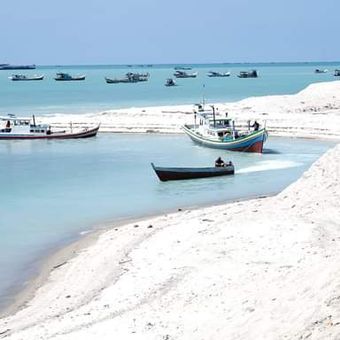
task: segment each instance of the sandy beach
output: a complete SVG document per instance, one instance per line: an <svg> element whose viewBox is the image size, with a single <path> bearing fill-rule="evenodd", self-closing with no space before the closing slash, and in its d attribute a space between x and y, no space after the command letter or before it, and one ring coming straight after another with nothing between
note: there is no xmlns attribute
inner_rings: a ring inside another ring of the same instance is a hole
<svg viewBox="0 0 340 340"><path fill-rule="evenodd" d="M54 260L31 300L15 313L0 320L0 338L13 339L165 339L340 339L340 279L338 273L340 266L340 144L320 158L301 178L276 196L172 213L116 226L67 250L67 255L62 251ZM300 93L292 95L250 98L234 103L216 104L220 111L245 123L249 119L265 120L271 135L317 138L340 138L340 81L311 85ZM60 127L67 126L70 120L79 126L100 121L102 132L135 132L179 133L181 124L192 120L192 106L174 106L110 111L96 114L44 117L44 121Z"/></svg>
<svg viewBox="0 0 340 340"><path fill-rule="evenodd" d="M310 85L305 89L294 95L283 95L256 97L248 98L237 102L231 103L207 103L206 108L214 104L220 114L224 116L227 111L228 116L235 119L238 124L246 125L248 120L257 120L266 126L271 136L281 136L315 138L336 138L340 136L340 81L331 81L333 82L318 83ZM181 133L181 126L185 123L193 123L193 105L176 105L169 106L134 108L108 111L97 113L66 115L62 114L40 117L40 121L62 128L69 128L71 121L75 128L101 123L100 132L149 133Z"/></svg>

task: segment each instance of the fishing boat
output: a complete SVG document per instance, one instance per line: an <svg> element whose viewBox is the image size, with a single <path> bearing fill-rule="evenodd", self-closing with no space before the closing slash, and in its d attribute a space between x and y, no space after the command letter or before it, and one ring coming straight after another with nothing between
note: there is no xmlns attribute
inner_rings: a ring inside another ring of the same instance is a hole
<svg viewBox="0 0 340 340"><path fill-rule="evenodd" d="M253 70L249 71L241 71L238 76L240 78L256 78L258 77L258 73L257 70Z"/></svg>
<svg viewBox="0 0 340 340"><path fill-rule="evenodd" d="M340 69L336 69L334 72L334 76L340 76Z"/></svg>
<svg viewBox="0 0 340 340"><path fill-rule="evenodd" d="M178 66L173 69L177 70L189 70L193 69L190 67Z"/></svg>
<svg viewBox="0 0 340 340"><path fill-rule="evenodd" d="M221 176L230 175L234 175L234 165L230 162L221 167L216 167L218 166L212 167L163 167L155 166L152 162L151 164L160 181L182 180L202 178Z"/></svg>
<svg viewBox="0 0 340 340"><path fill-rule="evenodd" d="M171 78L168 78L166 81L165 86L168 87L176 86L177 85L175 81Z"/></svg>
<svg viewBox="0 0 340 340"><path fill-rule="evenodd" d="M83 138L94 137L97 133L100 125L91 128L77 129L73 129L72 124L69 131L63 130L52 130L51 126L47 124L37 124L34 114L31 118L19 118L14 115L7 115L9 116L0 117L0 139L12 140L31 139L64 139Z"/></svg>
<svg viewBox="0 0 340 340"><path fill-rule="evenodd" d="M85 77L87 76L83 75L71 76L71 75L67 73L60 72L58 73L57 73L55 78L53 78L57 81L80 81L85 80Z"/></svg>
<svg viewBox="0 0 340 340"><path fill-rule="evenodd" d="M173 75L177 78L196 78L198 74L197 72L192 73L188 73L184 71L181 71L177 70Z"/></svg>
<svg viewBox="0 0 340 340"><path fill-rule="evenodd" d="M4 64L0 64L0 70L20 70L35 69L36 67L36 65L16 65Z"/></svg>
<svg viewBox="0 0 340 340"><path fill-rule="evenodd" d="M321 74L329 72L328 71L328 69L315 69L315 71L313 71L317 74Z"/></svg>
<svg viewBox="0 0 340 340"><path fill-rule="evenodd" d="M33 81L42 80L44 79L44 75L38 75L28 76L20 74L14 74L8 78L13 81Z"/></svg>
<svg viewBox="0 0 340 340"><path fill-rule="evenodd" d="M202 111L194 111L194 125L186 124L182 127L184 131L194 142L203 146L231 151L252 152L259 153L263 153L263 146L268 136L268 134L265 127L261 128L259 124L255 121L251 127L249 120L247 128L236 128L234 120L228 118L216 117L215 109L212 105L212 112Z"/></svg>
<svg viewBox="0 0 340 340"><path fill-rule="evenodd" d="M132 83L143 82L148 80L150 76L149 73L137 73L127 72L124 78L111 78L105 77L105 79L106 83L110 84L127 83Z"/></svg>
<svg viewBox="0 0 340 340"><path fill-rule="evenodd" d="M208 77L229 77L231 73L230 72L226 72L222 73L224 72L209 71L207 74Z"/></svg>

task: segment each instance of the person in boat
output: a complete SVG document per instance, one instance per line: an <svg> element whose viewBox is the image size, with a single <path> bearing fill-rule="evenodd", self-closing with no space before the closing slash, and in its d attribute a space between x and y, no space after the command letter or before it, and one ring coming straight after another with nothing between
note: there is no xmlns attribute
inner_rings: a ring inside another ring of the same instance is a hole
<svg viewBox="0 0 340 340"><path fill-rule="evenodd" d="M254 131L258 131L260 126L260 124L255 120L253 125L252 126L254 129Z"/></svg>
<svg viewBox="0 0 340 340"><path fill-rule="evenodd" d="M225 164L222 158L220 157L218 157L215 162L215 167L224 167L225 165Z"/></svg>
<svg viewBox="0 0 340 340"><path fill-rule="evenodd" d="M6 126L4 127L9 128L10 128L10 121L8 120L7 119Z"/></svg>

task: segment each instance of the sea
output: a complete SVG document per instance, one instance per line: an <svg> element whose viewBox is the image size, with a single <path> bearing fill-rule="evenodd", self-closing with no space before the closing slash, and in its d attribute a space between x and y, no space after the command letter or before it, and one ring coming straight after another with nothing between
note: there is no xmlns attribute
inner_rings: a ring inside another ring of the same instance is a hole
<svg viewBox="0 0 340 340"><path fill-rule="evenodd" d="M15 295L26 286L30 279L38 274L43 259L58 249L78 239L83 235L104 225L114 225L121 221L174 211L180 208L193 208L230 201L278 193L298 178L317 158L335 144L330 141L269 137L263 154L254 154L226 152L197 146L184 135L98 134L97 137L83 140L44 140L0 141L0 267L0 310L12 303ZM7 113L25 115L32 113L46 114L98 112L114 108L192 103L200 101L202 95L211 102L239 100L246 97L273 94L294 93L315 82L335 80L332 72L340 63L298 64L241 64L191 65L194 71L200 72L198 78L178 80L179 87L167 88L163 85L174 71L174 65L94 66L44 66L31 71L17 71L26 74L45 74L45 80L33 82L13 82L6 78L14 72L0 71L0 113ZM160 182L153 171L150 162L163 166L211 166L219 155L235 164L236 172L234 176L177 182ZM144 83L132 84L105 84L104 76L119 77L130 71L150 73L150 80ZM84 82L56 82L52 77L60 71L76 74L87 74ZM257 69L260 75L258 79L240 79L235 76L240 70ZM230 78L207 78L206 73L211 70L232 72ZM329 69L326 74L314 74L314 68Z"/></svg>

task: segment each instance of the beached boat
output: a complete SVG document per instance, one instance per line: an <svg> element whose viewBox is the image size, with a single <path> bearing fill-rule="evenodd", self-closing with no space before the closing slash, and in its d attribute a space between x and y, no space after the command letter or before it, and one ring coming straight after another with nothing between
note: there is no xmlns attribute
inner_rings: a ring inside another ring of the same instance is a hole
<svg viewBox="0 0 340 340"><path fill-rule="evenodd" d="M32 118L19 118L13 115L9 115L4 117L0 117L0 139L12 140L17 139L65 139L94 137L98 133L99 125L91 128L79 129L73 129L71 125L69 131L63 130L64 131L57 130L53 131L50 125L44 124L36 124L35 116L33 114Z"/></svg>
<svg viewBox="0 0 340 340"><path fill-rule="evenodd" d="M234 174L234 166L231 161L225 165L221 167L213 166L215 167L161 167L155 166L152 162L151 164L158 177L161 181L182 180L202 178L221 176L230 175Z"/></svg>
<svg viewBox="0 0 340 340"><path fill-rule="evenodd" d="M55 78L53 78L57 81L80 81L85 80L85 77L87 76L83 75L71 76L71 75L67 73L60 72L58 73L57 73Z"/></svg>
<svg viewBox="0 0 340 340"><path fill-rule="evenodd" d="M334 76L340 76L340 70L338 69L337 68L334 72Z"/></svg>
<svg viewBox="0 0 340 340"><path fill-rule="evenodd" d="M328 69L315 69L315 71L314 72L318 74L321 74L329 72L328 71Z"/></svg>
<svg viewBox="0 0 340 340"><path fill-rule="evenodd" d="M233 120L229 118L216 117L214 106L212 112L200 111L194 113L194 118L195 120L193 125L186 124L182 127L184 131L194 142L203 146L233 151L251 152L262 153L264 144L268 136L268 134L265 128L260 128L260 125L255 121L253 125L248 124L247 128L236 128Z"/></svg>
<svg viewBox="0 0 340 340"><path fill-rule="evenodd" d="M124 78L111 78L105 77L106 83L110 84L127 83L132 83L143 82L148 80L150 76L149 73L137 73L127 72Z"/></svg>
<svg viewBox="0 0 340 340"><path fill-rule="evenodd" d="M20 70L35 69L36 67L36 65L16 65L4 64L0 64L0 70Z"/></svg>
<svg viewBox="0 0 340 340"><path fill-rule="evenodd" d="M208 77L229 77L231 73L230 72L226 72L222 73L224 72L209 71L207 74Z"/></svg>
<svg viewBox="0 0 340 340"><path fill-rule="evenodd" d="M241 71L238 76L240 78L256 78L258 77L258 73L257 70L253 70L249 71Z"/></svg>
<svg viewBox="0 0 340 340"><path fill-rule="evenodd" d="M184 71L181 71L177 70L173 75L177 78L196 78L198 74L197 72L192 73L188 73Z"/></svg>
<svg viewBox="0 0 340 340"><path fill-rule="evenodd" d="M168 78L166 81L165 86L168 87L176 86L177 85L175 81L171 78Z"/></svg>
<svg viewBox="0 0 340 340"><path fill-rule="evenodd" d="M42 80L44 79L44 75L38 75L28 76L20 74L14 74L8 78L12 80L13 81L33 81Z"/></svg>

